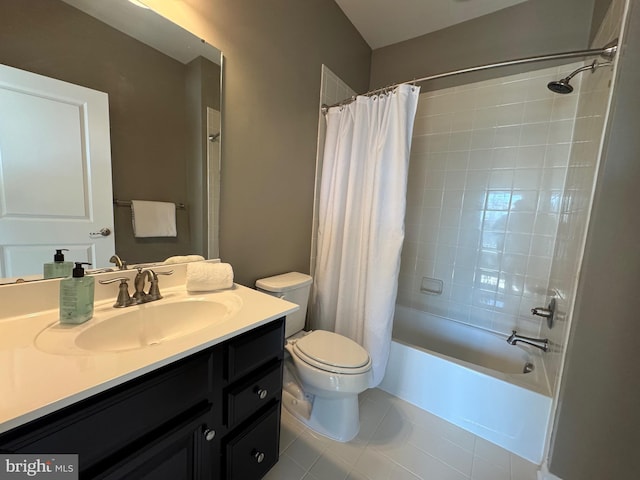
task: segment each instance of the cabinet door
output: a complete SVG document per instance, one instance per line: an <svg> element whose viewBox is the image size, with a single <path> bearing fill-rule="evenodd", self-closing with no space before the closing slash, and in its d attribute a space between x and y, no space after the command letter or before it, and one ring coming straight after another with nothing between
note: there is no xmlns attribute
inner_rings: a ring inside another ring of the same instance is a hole
<svg viewBox="0 0 640 480"><path fill-rule="evenodd" d="M157 438L157 430L167 431L189 412L199 409L199 404L207 401L211 386L211 355L207 353L188 358L166 368L99 394L84 401L0 436L0 447L16 453L34 453L49 452L78 454L80 471L96 470L105 458L121 458L136 447L130 445L141 439Z"/></svg>
<svg viewBox="0 0 640 480"><path fill-rule="evenodd" d="M101 473L85 472L81 477L94 479L109 480L207 480L218 477L219 467L217 457L214 452L219 448L219 442L208 428L210 421L210 405L205 413L196 414L179 425L156 438L152 438L142 442L140 448L132 452L125 458Z"/></svg>

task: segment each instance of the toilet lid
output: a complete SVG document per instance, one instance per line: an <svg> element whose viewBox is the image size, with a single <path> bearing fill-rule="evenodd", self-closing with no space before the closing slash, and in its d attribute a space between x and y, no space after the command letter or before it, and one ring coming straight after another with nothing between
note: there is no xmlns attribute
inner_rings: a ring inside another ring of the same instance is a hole
<svg viewBox="0 0 640 480"><path fill-rule="evenodd" d="M366 372L370 367L370 358L366 350L349 338L332 332L316 330L301 338L294 344L293 349L300 359L317 368L335 373L354 374Z"/></svg>

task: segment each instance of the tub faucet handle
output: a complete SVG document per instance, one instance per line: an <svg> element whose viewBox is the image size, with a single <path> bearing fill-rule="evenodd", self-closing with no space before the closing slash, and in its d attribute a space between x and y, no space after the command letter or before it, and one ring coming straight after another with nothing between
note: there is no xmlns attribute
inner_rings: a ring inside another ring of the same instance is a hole
<svg viewBox="0 0 640 480"><path fill-rule="evenodd" d="M553 315L553 313L550 309L541 307L536 307L531 309L531 314L539 316L543 317L547 317L546 318L552 315Z"/></svg>
<svg viewBox="0 0 640 480"><path fill-rule="evenodd" d="M531 309L532 315L539 316L547 319L547 324L549 328L553 327L554 320L554 316L556 305L556 299L552 298L549 304L546 308L544 307L535 307Z"/></svg>

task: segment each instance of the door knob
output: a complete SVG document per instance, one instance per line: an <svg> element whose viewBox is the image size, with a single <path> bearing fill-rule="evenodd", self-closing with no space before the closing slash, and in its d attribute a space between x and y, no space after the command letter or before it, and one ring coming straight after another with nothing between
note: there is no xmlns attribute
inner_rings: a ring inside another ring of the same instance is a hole
<svg viewBox="0 0 640 480"><path fill-rule="evenodd" d="M96 237L101 236L106 237L111 235L111 231L109 228L105 227L96 232L93 232L89 233L90 237Z"/></svg>

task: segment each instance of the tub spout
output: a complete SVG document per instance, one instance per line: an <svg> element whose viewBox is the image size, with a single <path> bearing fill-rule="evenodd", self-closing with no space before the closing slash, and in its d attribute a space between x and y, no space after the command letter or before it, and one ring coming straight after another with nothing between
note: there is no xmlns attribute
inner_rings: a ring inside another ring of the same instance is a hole
<svg viewBox="0 0 640 480"><path fill-rule="evenodd" d="M539 339L518 335L514 329L511 335L507 338L507 342L511 345L515 345L519 342L535 347L547 352L549 348L548 343L549 343L548 339Z"/></svg>

